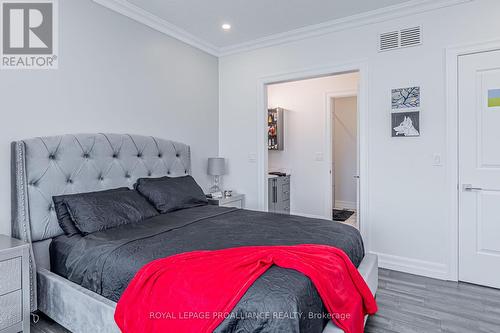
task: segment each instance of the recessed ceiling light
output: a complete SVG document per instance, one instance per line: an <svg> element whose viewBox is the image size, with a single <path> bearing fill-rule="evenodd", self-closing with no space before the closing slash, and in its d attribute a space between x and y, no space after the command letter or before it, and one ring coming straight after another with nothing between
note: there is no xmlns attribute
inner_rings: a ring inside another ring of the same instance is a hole
<svg viewBox="0 0 500 333"><path fill-rule="evenodd" d="M225 24L222 24L222 29L226 31L229 31L231 29L231 25L227 23L223 23Z"/></svg>

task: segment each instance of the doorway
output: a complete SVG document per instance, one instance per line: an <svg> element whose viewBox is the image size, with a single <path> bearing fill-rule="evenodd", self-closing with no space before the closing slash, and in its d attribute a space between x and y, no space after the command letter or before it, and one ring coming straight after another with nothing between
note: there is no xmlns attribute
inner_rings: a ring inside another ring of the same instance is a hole
<svg viewBox="0 0 500 333"><path fill-rule="evenodd" d="M355 100L354 107L357 108L357 96L361 76L359 71L351 71L281 82L271 82L265 85L266 107L266 115L259 115L266 120L266 140L264 144L267 162L263 171L264 177L269 178L269 172L281 174L289 178L279 178L276 186L264 188L267 193L267 205L265 209L275 212L283 212L282 208L292 214L332 220L334 201L332 194L333 183L332 179L333 141L332 112L334 105L326 98L336 98L339 103ZM356 198L349 200L351 210L356 211L359 194L357 187L359 179L354 177L359 175L357 162L359 153L357 136L360 120L355 109L353 123L348 125L355 128L348 133L355 136L353 144L349 151L353 156L355 165L348 180L355 186L352 192ZM284 180L284 185L279 187L280 179ZM347 208L345 200L343 208ZM286 189L281 193L280 188ZM282 200L286 201L281 205Z"/></svg>
<svg viewBox="0 0 500 333"><path fill-rule="evenodd" d="M496 288L500 288L500 152L498 148L500 140L500 71L500 50L458 55L458 177L459 181L458 212L459 227L458 234L458 280Z"/></svg>
<svg viewBox="0 0 500 333"><path fill-rule="evenodd" d="M357 90L350 91L327 93L327 110L331 116L326 120L330 122L330 130L327 135L330 139L330 165L331 199L327 206L332 208L332 220L342 222L352 225L357 228L357 216L359 196L359 161L358 148L359 144L358 133L358 111Z"/></svg>
<svg viewBox="0 0 500 333"><path fill-rule="evenodd" d="M369 214L368 189L369 181L368 164L369 160L368 129L368 98L369 94L368 87L368 62L360 61L333 65L325 67L319 67L307 69L291 68L286 72L270 76L266 76L257 80L258 100L256 106L257 138L255 155L249 154L249 162L255 163L258 181L256 185L258 194L257 201L258 209L262 211L268 211L268 151L267 147L268 139L268 123L266 117L268 110L268 101L267 90L268 86L275 83L295 81L304 79L321 77L339 74L357 72L359 77L357 90L358 94L358 147L359 179L357 224L363 238L365 251L369 253L371 244L370 233L370 221L366 218ZM323 184L324 193L331 193L331 185L328 181ZM325 210L320 218L329 218L328 206L325 202ZM329 166L327 164L326 172L329 177ZM324 123L323 128L330 125ZM326 197L331 199L331 194ZM316 190L321 191L321 187Z"/></svg>

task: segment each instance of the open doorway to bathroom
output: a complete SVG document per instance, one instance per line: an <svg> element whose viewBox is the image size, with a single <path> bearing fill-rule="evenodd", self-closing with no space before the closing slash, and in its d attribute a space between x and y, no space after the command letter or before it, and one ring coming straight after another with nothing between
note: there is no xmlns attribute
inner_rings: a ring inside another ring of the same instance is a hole
<svg viewBox="0 0 500 333"><path fill-rule="evenodd" d="M358 192L358 129L357 100L359 81L359 72L346 72L324 76L269 84L266 85L267 99L267 113L266 117L267 129L267 166L265 170L267 179L268 211L286 214L291 214L339 221L357 226Z"/></svg>

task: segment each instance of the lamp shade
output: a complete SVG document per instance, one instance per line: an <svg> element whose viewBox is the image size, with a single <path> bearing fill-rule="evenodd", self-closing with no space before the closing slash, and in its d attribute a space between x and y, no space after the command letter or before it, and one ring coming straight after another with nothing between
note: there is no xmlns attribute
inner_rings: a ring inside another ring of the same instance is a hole
<svg viewBox="0 0 500 333"><path fill-rule="evenodd" d="M216 176L220 176L225 174L225 159L223 158L208 158L208 165L207 172L209 175Z"/></svg>

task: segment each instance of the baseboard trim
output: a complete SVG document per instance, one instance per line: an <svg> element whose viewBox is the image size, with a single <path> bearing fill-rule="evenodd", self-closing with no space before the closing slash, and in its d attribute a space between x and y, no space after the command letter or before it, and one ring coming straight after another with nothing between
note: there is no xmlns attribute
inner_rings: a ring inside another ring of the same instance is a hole
<svg viewBox="0 0 500 333"><path fill-rule="evenodd" d="M330 220L332 219L324 216L323 216L311 214L304 213L298 212L293 212L293 211L289 214L293 215L305 217L310 218L319 219L323 219Z"/></svg>
<svg viewBox="0 0 500 333"><path fill-rule="evenodd" d="M369 252L376 255L379 257L379 267L392 270L428 277L443 280L449 280L449 274L447 265L433 262L426 261L410 258L397 256L375 252Z"/></svg>
<svg viewBox="0 0 500 333"><path fill-rule="evenodd" d="M354 210L358 207L357 206L356 202L345 201L339 200L335 200L335 208L346 209L350 209Z"/></svg>

